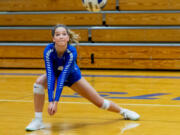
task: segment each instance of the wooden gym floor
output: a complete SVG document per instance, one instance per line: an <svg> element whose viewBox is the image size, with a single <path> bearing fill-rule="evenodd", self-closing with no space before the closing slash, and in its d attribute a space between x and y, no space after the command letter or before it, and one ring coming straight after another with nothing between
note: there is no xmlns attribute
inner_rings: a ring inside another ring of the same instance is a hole
<svg viewBox="0 0 180 135"><path fill-rule="evenodd" d="M141 119L138 121L131 121L123 120L121 116L118 114L99 109L90 103L85 99L81 97L68 88L64 88L58 109L58 111L55 116L49 116L47 112L47 94L46 97L46 102L43 115L46 129L32 132L27 132L24 130L27 125L32 119L34 115L32 86L38 76L44 72L44 70L8 70L0 69L0 135L172 135L170 134L176 135L180 134L179 126L180 128L180 72L176 71L121 71L105 71L97 70L89 71L83 70L82 73L87 80L96 88L100 95L115 102L121 106L136 111L141 115Z"/></svg>

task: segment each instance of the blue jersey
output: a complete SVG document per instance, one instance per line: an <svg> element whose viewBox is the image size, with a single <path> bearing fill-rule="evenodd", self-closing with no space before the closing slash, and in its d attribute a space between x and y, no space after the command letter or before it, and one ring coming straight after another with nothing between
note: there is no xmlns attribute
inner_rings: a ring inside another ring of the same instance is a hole
<svg viewBox="0 0 180 135"><path fill-rule="evenodd" d="M49 102L55 101L59 101L60 96L63 88L63 86L70 86L77 81L81 79L81 73L79 68L76 63L77 55L77 53L76 48L70 45L67 46L67 48L62 57L58 57L57 53L55 49L55 44L53 43L49 43L51 44L48 44L44 51L44 57L45 65L46 69L47 79L48 92ZM57 84L55 97L54 99L54 95L55 83L57 77Z"/></svg>

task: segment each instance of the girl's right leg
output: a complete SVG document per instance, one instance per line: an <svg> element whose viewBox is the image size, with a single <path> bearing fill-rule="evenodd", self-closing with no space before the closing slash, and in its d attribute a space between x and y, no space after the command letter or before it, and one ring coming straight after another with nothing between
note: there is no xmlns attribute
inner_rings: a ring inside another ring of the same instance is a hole
<svg viewBox="0 0 180 135"><path fill-rule="evenodd" d="M34 91L33 89L34 95L34 106L35 112L42 112L43 110L45 98L45 95L44 90L47 86L47 79L46 74L44 74L39 77L38 78L34 84Z"/></svg>
<svg viewBox="0 0 180 135"><path fill-rule="evenodd" d="M26 128L27 131L31 131L38 130L44 128L44 126L42 122L42 114L45 98L44 88L48 87L47 86L47 79L46 74L44 74L39 77L38 78L34 84L33 92L34 94L34 103L35 115L35 119L32 120L32 121Z"/></svg>

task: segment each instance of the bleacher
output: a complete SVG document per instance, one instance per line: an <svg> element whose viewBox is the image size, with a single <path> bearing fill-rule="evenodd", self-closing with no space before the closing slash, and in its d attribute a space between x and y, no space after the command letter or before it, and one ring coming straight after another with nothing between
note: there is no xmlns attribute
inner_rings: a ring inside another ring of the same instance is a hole
<svg viewBox="0 0 180 135"><path fill-rule="evenodd" d="M180 70L180 12L178 4L180 0L148 0L144 1L140 0L109 0L103 11L98 13L94 13L86 11L80 0L19 0L21 1L12 0L4 1L0 1L0 68L44 68L43 55L43 51L46 45L52 41L51 32L52 25L60 24L64 24L81 36L80 43L77 47L78 53L78 58L77 62L80 68L89 68L118 69L161 69Z"/></svg>

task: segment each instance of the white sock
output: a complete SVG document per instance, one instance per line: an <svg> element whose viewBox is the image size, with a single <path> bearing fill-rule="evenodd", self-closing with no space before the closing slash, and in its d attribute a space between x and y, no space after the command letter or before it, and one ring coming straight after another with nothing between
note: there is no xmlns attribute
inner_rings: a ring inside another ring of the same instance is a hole
<svg viewBox="0 0 180 135"><path fill-rule="evenodd" d="M42 119L42 112L35 112L35 118Z"/></svg>
<svg viewBox="0 0 180 135"><path fill-rule="evenodd" d="M123 110L122 106L121 108L120 106L120 112L118 113L122 114Z"/></svg>

